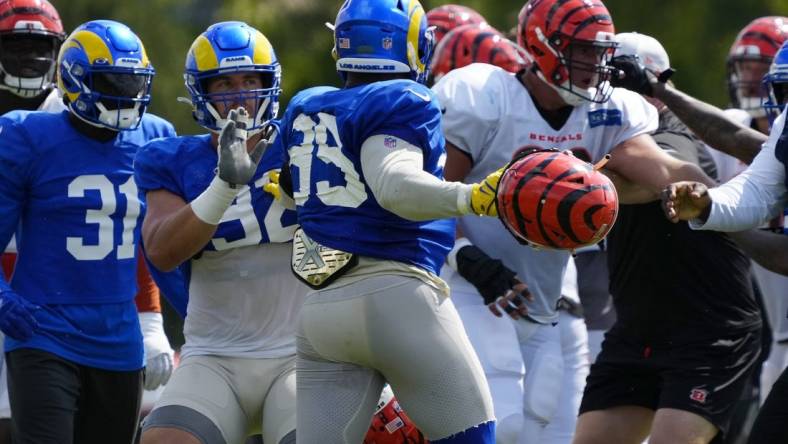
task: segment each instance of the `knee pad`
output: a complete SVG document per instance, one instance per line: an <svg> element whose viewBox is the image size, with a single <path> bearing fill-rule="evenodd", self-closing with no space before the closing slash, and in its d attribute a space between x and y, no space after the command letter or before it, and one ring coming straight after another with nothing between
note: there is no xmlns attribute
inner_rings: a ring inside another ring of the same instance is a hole
<svg viewBox="0 0 788 444"><path fill-rule="evenodd" d="M561 391L563 387L563 373L564 369L563 358L560 351L546 344L539 349L534 357L531 366L526 371L524 390L524 409L527 415L534 417L534 419L548 424L557 410Z"/></svg>
<svg viewBox="0 0 788 444"><path fill-rule="evenodd" d="M433 444L495 444L496 426L495 421L489 421L461 432L442 439L429 441Z"/></svg>

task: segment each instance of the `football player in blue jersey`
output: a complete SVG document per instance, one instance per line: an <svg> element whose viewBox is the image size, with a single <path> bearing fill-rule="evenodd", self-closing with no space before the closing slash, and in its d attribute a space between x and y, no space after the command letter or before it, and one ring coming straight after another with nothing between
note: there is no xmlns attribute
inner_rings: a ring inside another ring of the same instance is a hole
<svg viewBox="0 0 788 444"><path fill-rule="evenodd" d="M272 444L294 444L296 423L295 354L296 315L309 289L291 275L289 255L297 217L262 188L269 182L267 173L281 168L282 152L275 129L282 70L270 42L261 32L239 21L216 23L195 39L186 58L185 79L196 122L210 132L204 135L159 139L142 148L135 159L135 178L146 197L147 211L143 225L143 236L148 258L160 271L180 267L187 282L188 302L180 364L143 427L142 443L240 443L250 434L262 433L264 442Z"/></svg>
<svg viewBox="0 0 788 444"><path fill-rule="evenodd" d="M135 435L142 383L143 343L135 305L136 253L139 235L138 220L142 210L141 199L132 175L132 160L139 146L151 139L175 134L170 123L144 112L150 100L150 86L154 72L140 39L125 25L113 21L101 20L81 24L63 43L58 58L58 85L68 110L61 113L14 111L0 118L0 213L0 244L4 245L19 226L19 254L12 282L0 281L0 329L5 333L14 442L100 443L132 441Z"/></svg>
<svg viewBox="0 0 788 444"><path fill-rule="evenodd" d="M482 369L449 297L448 287L437 275L454 240L454 216L469 214L495 216L494 192L501 172L495 172L476 185L442 181L445 156L440 107L432 92L423 85L433 40L422 7L417 0L346 0L339 10L334 27L334 57L345 88L317 87L300 92L290 103L282 121L281 133L289 166L281 180L282 190L292 191L301 227L295 234L292 263L294 273L318 291L311 293L301 310L297 340L298 442L359 443L363 438L385 382L390 384L404 410L432 443L494 443L495 425L490 394Z"/></svg>

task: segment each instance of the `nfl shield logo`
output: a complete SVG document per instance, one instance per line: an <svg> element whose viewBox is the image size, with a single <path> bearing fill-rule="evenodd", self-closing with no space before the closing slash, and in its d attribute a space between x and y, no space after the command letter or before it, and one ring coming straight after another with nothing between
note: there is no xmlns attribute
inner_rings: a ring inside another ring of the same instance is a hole
<svg viewBox="0 0 788 444"><path fill-rule="evenodd" d="M350 39L348 38L339 38L338 41L338 45L340 49L349 49L350 47Z"/></svg>
<svg viewBox="0 0 788 444"><path fill-rule="evenodd" d="M397 146L397 142L395 138L391 137L385 137L384 142L384 146L390 149L395 149Z"/></svg>
<svg viewBox="0 0 788 444"><path fill-rule="evenodd" d="M393 39L390 37L386 37L382 39L382 47L387 50L390 50L393 46Z"/></svg>

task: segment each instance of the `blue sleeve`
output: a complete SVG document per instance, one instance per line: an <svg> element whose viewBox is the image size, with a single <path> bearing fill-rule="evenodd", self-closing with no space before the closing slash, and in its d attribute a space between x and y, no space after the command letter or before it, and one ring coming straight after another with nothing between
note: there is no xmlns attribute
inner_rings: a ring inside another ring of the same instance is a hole
<svg viewBox="0 0 788 444"><path fill-rule="evenodd" d="M32 163L34 157L32 145L26 132L21 126L12 120L4 117L0 120L0 216L0 245L6 246L17 228L29 185ZM0 273L0 292L12 290Z"/></svg>
<svg viewBox="0 0 788 444"><path fill-rule="evenodd" d="M157 139L148 143L138 150L134 162L134 175L136 184L143 193L160 189L164 189L178 195L185 195L181 187L179 178L177 174L175 150L167 146L178 142L173 139Z"/></svg>
<svg viewBox="0 0 788 444"><path fill-rule="evenodd" d="M440 144L441 136L441 114L437 99L432 91L424 86L416 83L403 81L393 85L386 85L367 97L356 112L356 121L361 123L356 127L364 129L357 142L361 143L371 136L380 135L389 135L397 137L421 148L427 157Z"/></svg>

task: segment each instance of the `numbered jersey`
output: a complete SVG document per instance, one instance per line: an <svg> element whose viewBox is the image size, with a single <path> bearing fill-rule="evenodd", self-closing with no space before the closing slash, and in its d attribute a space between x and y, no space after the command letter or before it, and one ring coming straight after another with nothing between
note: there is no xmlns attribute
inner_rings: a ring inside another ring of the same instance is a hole
<svg viewBox="0 0 788 444"><path fill-rule="evenodd" d="M116 370L138 369L142 363L142 342L133 299L136 292L136 256L142 207L139 191L133 179L132 162L137 149L152 138L174 135L172 125L147 113L138 129L120 132L112 141L100 142L82 135L70 124L68 112L58 113L15 111L0 117L0 227L0 244L4 245L19 226L17 241L19 252L15 272L10 285L21 296L43 307L34 313L41 328L31 341L22 343L6 338L7 351L23 346L43 349L85 365Z"/></svg>
<svg viewBox="0 0 788 444"><path fill-rule="evenodd" d="M298 207L298 221L308 235L322 245L365 256L407 263L437 274L454 240L454 221L444 220L415 222L401 218L381 207L366 184L360 161L361 146L370 136L387 135L398 137L423 150L423 170L441 179L445 160L444 141L440 126L440 109L431 91L418 83L407 80L393 80L373 83L341 90L325 87L312 88L299 93L289 104L282 126L286 156L292 172L294 198Z"/></svg>
<svg viewBox="0 0 788 444"><path fill-rule="evenodd" d="M262 188L268 181L267 172L280 169L282 161L282 148L277 139L266 151L251 181L241 188L235 200L224 214L213 237L198 256L182 266L188 292L187 316L184 327L186 342L181 352L181 357L193 355L214 355L247 358L272 358L295 354L294 336L298 310L308 290L290 272L290 242L296 227L296 213L286 209ZM142 192L165 190L190 202L200 195L213 180L218 158L208 135L155 140L140 150L135 161L135 176Z"/></svg>
<svg viewBox="0 0 788 444"><path fill-rule="evenodd" d="M562 128L555 129L541 116L528 91L514 74L489 64L473 64L448 73L433 88L444 109L443 128L447 141L472 158L473 166L465 179L466 183L474 183L484 179L488 174L508 163L518 151L530 148L572 150L583 152L593 161L597 161L620 143L641 134L652 132L658 127L657 111L637 94L621 89L615 89L609 101L601 104L587 103L574 108ZM561 294L561 278L567 263L568 253L549 250L538 250L518 244L497 220L488 218L464 217L459 222L466 237L490 255L500 259L528 285L536 300L528 303L529 316L540 322L553 322L557 319L556 304Z"/></svg>

